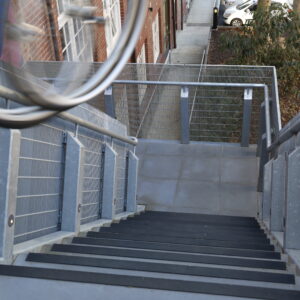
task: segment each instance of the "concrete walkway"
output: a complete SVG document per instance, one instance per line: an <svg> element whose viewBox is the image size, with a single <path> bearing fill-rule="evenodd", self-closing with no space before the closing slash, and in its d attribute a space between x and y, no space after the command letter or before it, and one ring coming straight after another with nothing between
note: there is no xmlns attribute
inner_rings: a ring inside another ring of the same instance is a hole
<svg viewBox="0 0 300 300"><path fill-rule="evenodd" d="M215 0L193 0L188 17L183 30L177 32L177 48L172 51L170 60L172 64L200 64L202 59L203 51L207 48L209 36L210 28L212 25L212 12Z"/></svg>

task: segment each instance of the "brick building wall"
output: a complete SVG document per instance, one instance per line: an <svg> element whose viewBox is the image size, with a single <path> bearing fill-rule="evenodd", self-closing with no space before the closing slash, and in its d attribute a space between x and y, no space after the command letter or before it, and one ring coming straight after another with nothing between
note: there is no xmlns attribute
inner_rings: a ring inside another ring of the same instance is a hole
<svg viewBox="0 0 300 300"><path fill-rule="evenodd" d="M147 14L143 29L130 62L135 62L141 51L144 45L146 50L146 62L151 63L160 62L164 62L169 50L176 47L176 23L180 24L182 19L181 6L181 0L149 0ZM25 21L43 30L44 34L36 39L33 43L24 44L23 51L24 60L48 61L59 60L63 60L62 50L63 48L58 22L58 9L56 0L39 0L19 1L15 0L19 7L18 7L24 17ZM107 45L105 31L105 25L91 25L95 27L93 31L94 37L94 52L93 50L94 61L102 62L106 60L107 56ZM153 49L153 38L152 25L158 15L159 26L159 54L157 59L154 58ZM103 16L103 0L91 0L92 5L97 7L96 15ZM124 21L128 5L127 0L120 0L120 10L122 24ZM177 11L177 16L174 15Z"/></svg>
<svg viewBox="0 0 300 300"><path fill-rule="evenodd" d="M135 57L137 57L142 49L143 45L145 45L146 51L146 59L147 63L164 62L169 50L176 46L175 38L174 17L174 6L173 0L150 0L148 5L148 9L146 18L142 33L138 42L135 49ZM152 25L157 15L159 16L159 30L160 52L159 56L157 61L155 61L153 53L153 42Z"/></svg>
<svg viewBox="0 0 300 300"><path fill-rule="evenodd" d="M106 50L107 46L106 42L104 25L100 24L99 25L95 25L94 30L95 39L94 44L94 60L98 62L101 62L106 60L107 56ZM103 4L102 0L93 0L92 4L96 7L97 7L96 15L101 16L103 16Z"/></svg>
<svg viewBox="0 0 300 300"><path fill-rule="evenodd" d="M24 21L39 28L43 30L44 34L36 38L31 42L22 43L23 56L25 60L56 60L55 49L52 38L51 27L49 17L49 10L48 1L40 0L31 0L29 1L19 1L15 4L21 14Z"/></svg>

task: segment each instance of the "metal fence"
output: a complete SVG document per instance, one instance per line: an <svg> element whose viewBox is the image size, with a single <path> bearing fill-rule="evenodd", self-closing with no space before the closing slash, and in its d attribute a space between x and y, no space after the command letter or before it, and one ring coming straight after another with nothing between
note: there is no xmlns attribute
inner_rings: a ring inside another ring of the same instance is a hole
<svg viewBox="0 0 300 300"><path fill-rule="evenodd" d="M102 201L103 184L104 166L104 137L90 130L81 127L78 133L78 137L79 141L83 144L85 153L83 187L82 195L81 216L81 225L98 219L101 217Z"/></svg>
<svg viewBox="0 0 300 300"><path fill-rule="evenodd" d="M126 208L127 161L128 151L133 151L134 147L111 137L105 136L97 132L61 118L56 117L44 123L34 127L20 130L21 138L15 220L14 243L17 244L61 230L62 213L64 204L63 194L64 190L64 178L66 155L66 136L68 132L78 139L83 147L84 155L82 197L80 223L85 224L101 218L103 197L103 187L105 152L105 145L110 144L117 154L116 161L115 187L116 203L115 213L122 213ZM69 110L71 114L102 128L107 128L122 136L127 137L126 128L116 120L109 118L90 105L85 104ZM6 107L8 102L1 98L0 107ZM15 106L18 105L10 101L9 105Z"/></svg>
<svg viewBox="0 0 300 300"><path fill-rule="evenodd" d="M116 213L120 213L126 210L126 195L127 179L128 165L127 161L128 151L126 144L123 143L118 141L114 141L113 144L113 149L117 152L116 171L115 191L116 207Z"/></svg>
<svg viewBox="0 0 300 300"><path fill-rule="evenodd" d="M62 204L63 182L64 158L64 132L65 128L48 124L43 124L32 128L22 130L21 141L21 149L19 166L18 187L16 209L15 243L22 242L40 236L57 231L59 226L60 214L60 209Z"/></svg>

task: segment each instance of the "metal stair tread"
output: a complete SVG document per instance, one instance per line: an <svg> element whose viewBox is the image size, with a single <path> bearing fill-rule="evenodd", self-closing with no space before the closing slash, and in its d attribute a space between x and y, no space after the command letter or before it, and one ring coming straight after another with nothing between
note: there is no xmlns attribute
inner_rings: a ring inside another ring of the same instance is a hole
<svg viewBox="0 0 300 300"><path fill-rule="evenodd" d="M180 254L168 252L159 251L146 251L134 249L126 249L106 247L101 247L78 245L73 244L69 245L54 244L51 250L53 251L78 253L95 254L113 256L120 256L142 258L165 260L194 262L210 264L214 264L242 266L246 267L257 268L276 269L285 270L286 266L285 262L280 261L276 260L252 259L229 257L223 257L210 255Z"/></svg>
<svg viewBox="0 0 300 300"><path fill-rule="evenodd" d="M169 273L186 275L210 277L228 278L233 279L271 282L295 284L295 279L293 275L285 273L277 273L257 271L241 270L218 268L200 267L160 262L148 262L121 260L111 259L107 259L85 256L85 257L78 255L69 255L54 253L30 253L26 260L28 261L48 263L55 263L75 265L89 266L105 268L122 269L141 271L164 273Z"/></svg>
<svg viewBox="0 0 300 300"><path fill-rule="evenodd" d="M291 300L300 298L300 291L284 289L250 286L237 285L220 283L203 282L195 281L172 279L159 278L135 276L108 274L104 274L93 272L88 272L68 270L58 270L58 269L17 266L0 265L0 275L22 277L57 280L78 282L122 286L127 286L141 288L145 288L176 291L208 294L244 297L279 300Z"/></svg>
<svg viewBox="0 0 300 300"><path fill-rule="evenodd" d="M88 232L87 235L89 237L108 237L118 239L138 240L158 242L179 244L200 245L221 247L251 249L270 250L270 251L274 250L274 246L266 243L265 244L261 243L260 244L256 243L247 243L245 242L241 243L237 241L212 240L205 239L201 239L195 240L182 238L178 239L171 237L166 237L154 236L139 234L140 235L127 233L121 234L114 234L103 232Z"/></svg>
<svg viewBox="0 0 300 300"><path fill-rule="evenodd" d="M257 236L248 236L245 234L233 234L230 232L205 232L205 231L194 234L189 233L185 232L181 233L182 232L174 232L169 230L165 230L165 228L161 228L160 230L154 230L150 228L146 230L142 228L133 229L133 228L128 229L126 228L122 228L122 225L117 227L102 227L99 232L103 232L115 234L121 234L125 233L136 234L144 234L156 236L166 236L179 238L198 239L221 240L230 240L235 241L236 239L240 240L238 241L247 242L270 243L270 240L265 235Z"/></svg>
<svg viewBox="0 0 300 300"><path fill-rule="evenodd" d="M125 243L128 248L156 250L194 253L197 254L206 254L221 255L234 256L247 257L271 259L280 259L281 256L279 252L272 251L268 251L252 249L240 249L234 248L216 247L204 246L190 245L178 244L176 245L172 244L155 242L143 241L135 241L118 239L102 238L77 237L73 238L73 243L80 244L108 246L122 247Z"/></svg>

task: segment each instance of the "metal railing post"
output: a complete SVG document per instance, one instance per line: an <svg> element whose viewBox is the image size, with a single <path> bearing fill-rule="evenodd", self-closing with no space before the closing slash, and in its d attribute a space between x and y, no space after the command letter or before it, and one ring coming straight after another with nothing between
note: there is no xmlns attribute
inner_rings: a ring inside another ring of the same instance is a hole
<svg viewBox="0 0 300 300"><path fill-rule="evenodd" d="M259 171L258 188L258 192L263 192L264 180L264 167L265 165L268 161L267 143L266 134L263 134L261 141L261 152L259 166Z"/></svg>
<svg viewBox="0 0 300 300"><path fill-rule="evenodd" d="M181 118L181 143L184 144L189 144L190 140L190 136L189 117L189 91L188 87L182 87L181 90L180 108Z"/></svg>
<svg viewBox="0 0 300 300"><path fill-rule="evenodd" d="M18 183L19 163L20 151L21 135L19 130L0 129L0 205L0 257L6 262L11 262L13 253L15 221L16 208L17 190Z"/></svg>
<svg viewBox="0 0 300 300"><path fill-rule="evenodd" d="M273 164L273 160L270 160L269 162L264 165L263 170L264 168L263 175L263 190L262 209L262 220L268 223L270 221L271 215L271 211L272 193L271 188L272 190L272 176Z"/></svg>
<svg viewBox="0 0 300 300"><path fill-rule="evenodd" d="M116 162L117 154L113 148L106 143L105 151L104 164L103 187L103 193L102 212L101 217L107 219L113 219L115 215L116 197L115 193L116 171Z"/></svg>
<svg viewBox="0 0 300 300"><path fill-rule="evenodd" d="M132 151L129 151L128 164L128 169L127 190L126 200L127 199L126 211L132 212L136 212L137 206L136 198L137 196L137 183L138 163L139 159L138 158Z"/></svg>
<svg viewBox="0 0 300 300"><path fill-rule="evenodd" d="M299 193L300 195L300 148L296 147L294 151L288 155L287 168L287 174L286 199L285 229L284 240L284 244L285 248L292 249L300 250L300 228L299 224L300 208Z"/></svg>
<svg viewBox="0 0 300 300"><path fill-rule="evenodd" d="M105 105L105 110L106 114L107 114L113 118L116 118L115 107L114 99L113 94L113 90L112 86L111 86L107 88L104 93Z"/></svg>
<svg viewBox="0 0 300 300"><path fill-rule="evenodd" d="M277 158L273 160L273 164L271 176L272 176L271 193L271 206L270 227L270 231L283 231L284 227L285 195L286 161L285 154L280 154Z"/></svg>
<svg viewBox="0 0 300 300"><path fill-rule="evenodd" d="M256 156L259 157L261 156L262 146L262 137L266 130L265 112L265 103L264 101L261 105L260 110L260 114L259 131L259 137L258 141L257 150Z"/></svg>
<svg viewBox="0 0 300 300"><path fill-rule="evenodd" d="M251 120L252 106L253 90L249 88L244 90L244 94L243 111L243 118L242 133L241 146L244 147L248 147L249 145L250 134Z"/></svg>
<svg viewBox="0 0 300 300"><path fill-rule="evenodd" d="M79 232L80 228L80 214L82 202L82 190L83 186L84 166L84 148L77 138L75 138L72 134L68 133L66 137L66 157L65 162L64 185L63 198L62 215L61 230L64 231L75 232L75 233Z"/></svg>

